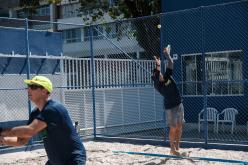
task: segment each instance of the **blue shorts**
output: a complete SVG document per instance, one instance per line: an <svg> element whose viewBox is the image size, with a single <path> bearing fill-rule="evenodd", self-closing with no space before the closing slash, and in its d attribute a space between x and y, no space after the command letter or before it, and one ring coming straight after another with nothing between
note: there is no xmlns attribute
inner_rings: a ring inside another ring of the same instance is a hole
<svg viewBox="0 0 248 165"><path fill-rule="evenodd" d="M179 104L179 105L170 109L166 109L166 119L167 123L169 126L170 127L176 127L177 124L183 124L184 122L184 107L182 103Z"/></svg>
<svg viewBox="0 0 248 165"><path fill-rule="evenodd" d="M70 162L70 165L85 165L86 164L86 160L74 160ZM51 164L48 160L45 165L54 165L52 164Z"/></svg>
<svg viewBox="0 0 248 165"><path fill-rule="evenodd" d="M86 163L86 156L85 155L81 156L83 155L76 155L78 156L74 156L69 160L68 161L68 162L64 164L63 162L63 165L85 165ZM45 165L55 165L53 164L48 160Z"/></svg>

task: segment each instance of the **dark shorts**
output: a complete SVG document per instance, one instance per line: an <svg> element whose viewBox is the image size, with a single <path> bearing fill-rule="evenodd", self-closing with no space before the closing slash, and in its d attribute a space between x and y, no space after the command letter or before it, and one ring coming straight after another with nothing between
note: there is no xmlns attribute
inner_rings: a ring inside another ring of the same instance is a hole
<svg viewBox="0 0 248 165"><path fill-rule="evenodd" d="M179 105L175 107L170 109L166 109L166 119L167 123L169 126L170 127L174 127L178 124L183 124L184 122L184 107L182 103L180 104Z"/></svg>
<svg viewBox="0 0 248 165"><path fill-rule="evenodd" d="M85 165L86 163L86 156L84 155L76 155L72 156L72 158L65 164L68 165Z"/></svg>
<svg viewBox="0 0 248 165"><path fill-rule="evenodd" d="M85 165L86 164L86 160L75 160L71 161L69 165ZM51 164L48 160L45 165L54 165L52 164Z"/></svg>
<svg viewBox="0 0 248 165"><path fill-rule="evenodd" d="M66 163L64 164L66 165L85 165L86 163L86 156L84 156L78 155L73 157ZM48 160L45 165L55 165L53 164Z"/></svg>

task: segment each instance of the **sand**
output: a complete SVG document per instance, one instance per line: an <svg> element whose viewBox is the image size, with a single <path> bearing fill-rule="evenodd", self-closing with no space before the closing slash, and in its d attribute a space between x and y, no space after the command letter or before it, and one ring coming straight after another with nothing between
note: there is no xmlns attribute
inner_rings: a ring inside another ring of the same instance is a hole
<svg viewBox="0 0 248 165"><path fill-rule="evenodd" d="M166 158L138 155L115 153L112 151L140 152L147 153L160 154L164 154L169 155L170 149L166 147L149 145L136 145L123 143L119 143L97 142L90 141L84 143L87 151L87 165L160 165L164 164L175 165L189 165L193 164L208 165L212 164L217 165L222 164L227 164L231 165L236 163L228 163L208 161L187 159L180 159ZM37 149L37 150L22 152L9 153L0 155L0 165L44 165L47 159L44 149ZM227 151L223 150L211 149L207 150L199 148L182 148L181 152L187 153L191 157L202 157L223 159L244 161L247 162L248 160L248 152L238 151Z"/></svg>

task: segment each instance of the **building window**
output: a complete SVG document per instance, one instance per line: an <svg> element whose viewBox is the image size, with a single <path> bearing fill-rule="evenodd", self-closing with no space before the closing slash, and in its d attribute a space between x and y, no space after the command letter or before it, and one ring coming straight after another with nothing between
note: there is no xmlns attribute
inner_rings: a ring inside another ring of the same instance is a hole
<svg viewBox="0 0 248 165"><path fill-rule="evenodd" d="M28 16L27 11L26 11L22 9L21 10L17 10L16 13L17 17L20 18L24 18Z"/></svg>
<svg viewBox="0 0 248 165"><path fill-rule="evenodd" d="M77 29L72 29L64 30L63 33L63 39L64 43L70 43L81 42L81 29L79 28L75 28Z"/></svg>
<svg viewBox="0 0 248 165"><path fill-rule="evenodd" d="M201 75L202 77L201 68L201 55L199 54L192 54L188 55L182 55L182 75L183 81L182 86L182 94L185 95L202 95L202 86L201 79L202 81Z"/></svg>
<svg viewBox="0 0 248 165"><path fill-rule="evenodd" d="M98 26L94 26L93 29L93 38L94 40L98 40L103 39L103 27ZM85 27L84 30L84 41L88 41L90 40L89 27Z"/></svg>
<svg viewBox="0 0 248 165"><path fill-rule="evenodd" d="M244 89L242 71L242 51L227 51L225 52L216 52L206 53L205 58L206 75L207 87L208 88L207 93L209 95L240 95L244 94ZM203 75L202 68L202 58L201 54L191 54L189 55L182 55L182 78L183 76L182 91L183 95L203 95L202 80Z"/></svg>
<svg viewBox="0 0 248 165"><path fill-rule="evenodd" d="M37 8L35 11L35 16L50 16L50 7L48 6L42 6L44 7Z"/></svg>
<svg viewBox="0 0 248 165"><path fill-rule="evenodd" d="M16 11L17 17L20 18L24 18L28 16L50 16L50 9L49 5L47 6L42 6L38 8L33 9L33 8L28 9L28 8L21 9Z"/></svg>

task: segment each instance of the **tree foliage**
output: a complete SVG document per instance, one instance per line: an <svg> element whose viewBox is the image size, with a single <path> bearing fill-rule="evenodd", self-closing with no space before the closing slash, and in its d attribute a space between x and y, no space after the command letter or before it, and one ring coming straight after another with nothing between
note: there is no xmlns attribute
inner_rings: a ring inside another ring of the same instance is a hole
<svg viewBox="0 0 248 165"><path fill-rule="evenodd" d="M80 16L85 16L87 15L92 17L93 19L90 21L94 21L93 22L102 18L104 13L108 13L114 20L118 19L129 18L133 18L152 15L157 14L161 12L161 1L159 0L119 0L115 2L112 3L114 4L109 4L109 0L80 0L81 6L78 12Z"/></svg>
<svg viewBox="0 0 248 165"><path fill-rule="evenodd" d="M157 14L161 12L161 0L121 0L117 1L110 6L108 0L80 0L81 6L79 12L81 17L82 15L84 22L89 23L93 23L100 20L100 23L103 19L104 13L108 13L110 17L114 20L121 20L127 18L134 18L153 15ZM152 55L159 55L160 49L160 31L157 27L160 21L159 17L154 17L146 19L137 19L132 22L136 30L133 33L140 45L146 52L148 54L152 57ZM122 36L121 31L121 24L118 24L117 34L118 40Z"/></svg>
<svg viewBox="0 0 248 165"><path fill-rule="evenodd" d="M127 18L133 18L146 16L153 15L157 14L161 12L161 0L112 0L113 4L111 5L109 4L109 0L79 0L81 6L78 11L78 16L81 16L86 24L90 24L98 22L104 22L104 14L107 13L114 20L121 20ZM159 16L154 18L142 19L137 19L133 21L133 25L136 31L133 33L140 45L149 54L158 55L160 50L160 40L159 42L160 31L157 27L160 21ZM35 12L34 8L40 5L40 0L20 0L20 6L24 8L31 16ZM57 4L61 3L62 0L47 0L48 3ZM119 30L119 31L121 35L121 31Z"/></svg>
<svg viewBox="0 0 248 165"><path fill-rule="evenodd" d="M135 17L139 17L151 15L157 14L161 12L161 1L159 0L121 0L117 5L117 9L118 9L123 13L125 18Z"/></svg>
<svg viewBox="0 0 248 165"><path fill-rule="evenodd" d="M146 52L150 58L154 55L159 55L160 53L160 29L157 28L157 25L161 23L159 17L148 17L150 18L142 19L136 19L133 23L133 24L136 28L136 32L137 36L136 39L138 40L139 44ZM157 14L161 12L161 1L159 0L124 0L119 3L119 4L117 8L113 8L109 11L111 11L114 9L113 15L115 15L116 11L114 10L121 11L116 14L123 13L124 17L124 18L128 18L132 17L133 18L146 16L153 15Z"/></svg>
<svg viewBox="0 0 248 165"><path fill-rule="evenodd" d="M19 2L19 6L22 7L27 8L31 7L35 7L39 6L39 0L20 0Z"/></svg>

